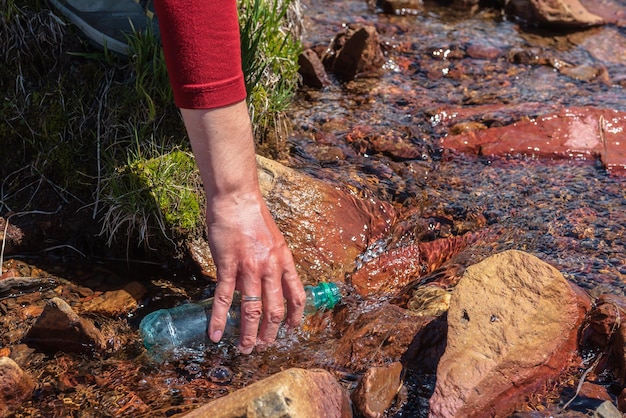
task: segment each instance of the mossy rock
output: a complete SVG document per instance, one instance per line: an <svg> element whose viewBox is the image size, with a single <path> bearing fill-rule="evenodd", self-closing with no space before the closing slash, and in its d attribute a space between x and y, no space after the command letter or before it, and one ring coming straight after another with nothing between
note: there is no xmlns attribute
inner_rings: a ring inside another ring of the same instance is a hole
<svg viewBox="0 0 626 418"><path fill-rule="evenodd" d="M136 161L129 166L129 170L139 181L143 185L140 189L147 189L153 198L157 209L162 215L166 225L173 229L190 231L196 229L201 218L199 195L201 191L198 187L199 182L194 158L189 154L178 149L154 159Z"/></svg>

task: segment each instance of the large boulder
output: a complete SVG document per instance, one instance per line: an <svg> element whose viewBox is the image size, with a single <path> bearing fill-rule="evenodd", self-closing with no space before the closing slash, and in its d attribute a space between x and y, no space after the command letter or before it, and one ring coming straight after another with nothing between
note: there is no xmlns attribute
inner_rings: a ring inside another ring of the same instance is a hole
<svg viewBox="0 0 626 418"><path fill-rule="evenodd" d="M345 189L317 179L273 161L259 156L257 160L261 189L270 211L283 234L292 252L299 276L306 282L317 281L321 278L343 278L345 274L354 271L356 258L367 248L370 243L386 235L390 229L397 216L395 209L388 203L372 198L364 199ZM207 276L214 276L214 267L207 244L197 241L190 246L190 251L195 260Z"/></svg>
<svg viewBox="0 0 626 418"><path fill-rule="evenodd" d="M216 418L271 417L294 418L307 417L348 418L352 417L352 411L350 399L348 393L329 372L320 369L308 370L291 368L271 376L228 395L213 401L185 415L186 418L207 417Z"/></svg>
<svg viewBox="0 0 626 418"><path fill-rule="evenodd" d="M590 306L590 300L581 290L567 282L558 270L534 256L520 251L510 250L492 256L481 262L468 268L453 292L448 313L448 330L447 345L438 365L436 387L430 403L432 417L494 417L509 416L529 394L540 392L549 381L580 361L576 355L578 330Z"/></svg>

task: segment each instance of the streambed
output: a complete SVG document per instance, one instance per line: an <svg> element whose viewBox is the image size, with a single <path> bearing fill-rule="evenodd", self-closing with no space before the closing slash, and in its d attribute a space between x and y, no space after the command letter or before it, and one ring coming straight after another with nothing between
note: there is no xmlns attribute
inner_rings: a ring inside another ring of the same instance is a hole
<svg viewBox="0 0 626 418"><path fill-rule="evenodd" d="M335 1L308 0L305 4L307 45L327 44L347 24L374 24L385 46L387 61L383 75L342 83L335 80L324 90L302 89L288 112L295 128L288 139L290 147L288 165L330 182L336 182L391 203L417 224L420 219L434 219L428 240L484 230L490 231L454 261L469 264L498 251L513 248L529 252L560 269L571 281L590 291L599 286L612 293L624 294L626 209L625 180L609 174L596 160L549 160L517 155L494 158L457 154L442 149L441 139L450 132L444 120L453 110L505 104L508 110L467 122L496 126L520 117L535 117L559 106L599 106L626 112L626 97L620 79L626 72L625 65L599 46L589 52L589 44L598 44L598 37L626 38L624 28L608 27L553 33L525 28L504 18L498 10L482 9L469 13L427 3L418 15L389 16L371 9L364 0ZM206 281L187 272L154 265L115 266L109 263L90 265L43 265L33 258L20 267L26 276L54 276L47 284L1 296L6 339L31 323L36 316L26 308L60 293L69 302L137 280L148 289L140 307L121 321L99 318L101 328L110 330L113 355L74 354L70 353L45 354L21 345L12 346L13 355L29 356L27 370L39 384L32 400L25 403L15 416L167 416L180 413L288 367L321 367L332 371L348 387L352 387L361 372L329 361L339 339L332 320L310 323L294 334L283 333L275 348L242 358L227 343L159 365L146 356L135 329L142 316L157 308L210 295ZM409 401L390 412L388 416L425 416L431 381L409 377ZM402 149L376 150L359 138L379 136L412 149L408 159ZM579 68L602 68L603 74L573 77L558 70L553 63L565 61ZM345 322L385 301L347 298L353 317L342 317ZM328 277L333 281L343 281L344 277Z"/></svg>

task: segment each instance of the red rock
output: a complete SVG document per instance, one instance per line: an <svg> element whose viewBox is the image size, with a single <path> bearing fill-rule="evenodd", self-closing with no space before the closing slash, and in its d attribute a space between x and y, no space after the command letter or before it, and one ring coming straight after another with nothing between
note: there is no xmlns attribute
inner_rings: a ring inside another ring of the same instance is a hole
<svg viewBox="0 0 626 418"><path fill-rule="evenodd" d="M536 23L563 26L586 26L603 24L604 20L599 16L591 12L587 9L577 0L512 0L506 4L506 12L531 23Z"/></svg>
<svg viewBox="0 0 626 418"><path fill-rule="evenodd" d="M524 403L530 394L540 393L552 381L570 368L580 363L576 353L579 329L590 306L590 299L574 285L568 283L559 271L536 257L519 251L509 250L490 257L468 268L454 290L447 317L448 321L447 345L438 365L435 391L430 400L430 417L494 417L508 416Z"/></svg>
<svg viewBox="0 0 626 418"><path fill-rule="evenodd" d="M367 263L351 275L351 282L357 292L363 296L379 293L392 293L417 278L436 269L453 256L461 251L469 244L475 240L477 236L472 234L468 234L458 237L444 238L429 242L425 242L418 245L410 245L392 249Z"/></svg>
<svg viewBox="0 0 626 418"><path fill-rule="evenodd" d="M336 55L333 65L333 72L340 78L345 81L350 81L357 77L368 77L380 75L385 59L380 47L380 43L377 31L374 26L359 26L354 28L349 28L343 45Z"/></svg>
<svg viewBox="0 0 626 418"><path fill-rule="evenodd" d="M580 0L583 6L588 10L593 11L594 14L603 18L606 22L620 26L626 26L626 8L624 7L624 3L618 0Z"/></svg>
<svg viewBox="0 0 626 418"><path fill-rule="evenodd" d="M22 370L13 360L8 357L0 357L0 417L9 416L10 413L21 406L21 403L30 397L35 387L35 385L31 377Z"/></svg>
<svg viewBox="0 0 626 418"><path fill-rule="evenodd" d="M257 157L262 192L269 208L292 251L298 273L305 283L325 278L329 280L343 279L346 274L354 270L356 259L370 244L388 233L397 216L396 210L391 204L372 198L362 198L348 190L312 177L262 157ZM214 267L208 246L204 241L196 241L190 247L191 254L206 275L215 276Z"/></svg>
<svg viewBox="0 0 626 418"><path fill-rule="evenodd" d="M472 43L466 48L466 52L469 57L476 59L482 59L493 60L499 57L503 52L501 49L490 45L478 43Z"/></svg>
<svg viewBox="0 0 626 418"><path fill-rule="evenodd" d="M393 401L402 385L401 379L402 365L400 362L395 362L388 365L379 367L372 367L368 369L353 392L351 397L356 408L364 418L378 418L382 417L386 409L390 407Z"/></svg>
<svg viewBox="0 0 626 418"><path fill-rule="evenodd" d="M84 352L101 351L106 348L106 342L101 333L90 320L79 317L65 301L56 297L51 299L44 309L41 315L29 330L23 341L42 350L53 352Z"/></svg>
<svg viewBox="0 0 626 418"><path fill-rule="evenodd" d="M303 84L307 86L320 89L331 84L323 64L316 52L311 49L305 49L298 58L299 72L302 77Z"/></svg>
<svg viewBox="0 0 626 418"><path fill-rule="evenodd" d="M626 112L596 108L566 108L555 113L528 120L523 120L506 126L468 132L458 135L452 135L443 139L443 148L486 156L524 155L538 158L553 159L595 160L599 157L609 172L616 174L626 174L626 142L624 138L626 130Z"/></svg>
<svg viewBox="0 0 626 418"><path fill-rule="evenodd" d="M578 396L581 397L592 399L608 401L613 401L606 388L606 387L586 381L581 385Z"/></svg>
<svg viewBox="0 0 626 418"><path fill-rule="evenodd" d="M383 364L390 361L399 361L407 351L418 332L429 324L433 319L432 317L418 316L403 308L390 304L384 304L379 307L361 315L347 329L342 331L342 338L335 352L335 361L339 364L358 371L365 371L373 364Z"/></svg>
<svg viewBox="0 0 626 418"><path fill-rule="evenodd" d="M622 384L626 381L626 353L624 343L626 336L626 327L622 326L622 318L626 317L626 297L612 294L603 294L598 297L593 308L587 316L581 335L581 348L589 349L602 354L599 362L592 371L596 375L608 372L615 376L616 380Z"/></svg>

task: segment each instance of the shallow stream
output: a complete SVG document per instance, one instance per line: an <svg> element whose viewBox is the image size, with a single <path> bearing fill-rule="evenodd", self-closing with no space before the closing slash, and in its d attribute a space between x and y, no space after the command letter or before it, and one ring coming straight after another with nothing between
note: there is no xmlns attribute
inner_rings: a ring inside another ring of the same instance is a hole
<svg viewBox="0 0 626 418"><path fill-rule="evenodd" d="M423 218L454 220L456 231L444 226L433 227L432 239L485 228L491 231L459 259L472 263L497 251L514 248L529 252L560 269L570 280L589 290L602 286L607 291L624 295L626 272L626 181L611 176L595 161L548 161L514 155L498 159L445 153L439 144L449 128L443 123L451 109L506 104L512 112L495 114L475 122L471 117L459 121L491 125L508 123L516 116L515 105L533 104L534 117L558 106L597 106L626 111L626 94L622 86L599 76L581 80L562 74L554 63L565 62L581 67L603 68L610 77L626 74L624 64L611 59L610 51L599 58L583 47L601 33L626 37L626 29L598 28L575 32L548 33L522 28L495 10L459 11L426 3L418 15L388 16L371 9L364 0L327 1L306 0L306 45L326 44L348 24L375 24L385 46L387 60L384 75L343 84L336 81L323 91L302 89L288 113L295 127L288 140L291 152L288 164L319 178L344 184L390 202L416 220ZM329 320L307 325L296 334L284 334L275 347L246 357L238 356L228 344L158 365L148 360L137 338L136 328L139 318L158 307L172 305L184 299L206 297L202 279L139 266L132 278L159 283L158 290L118 333L119 352L113 357L65 354L34 354L28 371L35 375L39 385L34 397L16 416L172 416L290 366L328 368L350 389L359 375L352 369L327 363L338 339ZM408 144L417 155L409 159L393 152L379 153L358 147L349 138L364 127ZM409 376L409 401L390 412L389 416L426 416L430 382ZM114 269L91 266L66 278L98 286ZM346 301L351 309L366 311L379 301ZM469 47L500 53L477 58L467 56Z"/></svg>

